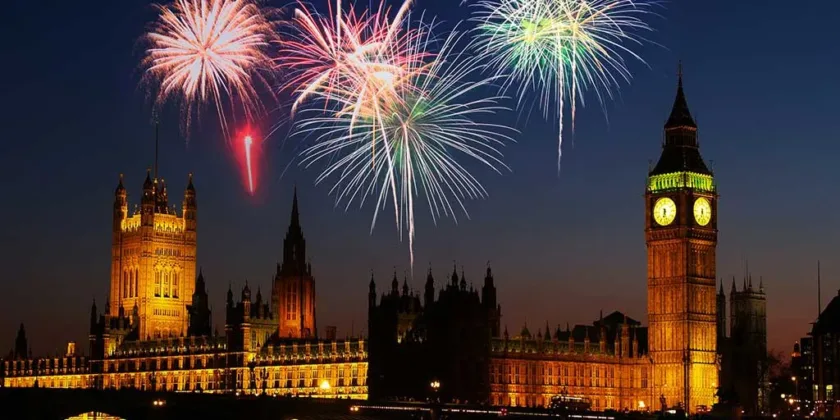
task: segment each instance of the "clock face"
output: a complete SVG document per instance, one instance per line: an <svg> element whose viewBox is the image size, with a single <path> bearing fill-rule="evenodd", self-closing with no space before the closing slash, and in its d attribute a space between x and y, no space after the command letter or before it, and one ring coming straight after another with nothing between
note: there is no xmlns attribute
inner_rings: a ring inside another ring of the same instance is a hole
<svg viewBox="0 0 840 420"><path fill-rule="evenodd" d="M706 226L710 222L712 214L711 206L709 200L703 197L699 197L695 202L693 207L693 211L696 222L701 226Z"/></svg>
<svg viewBox="0 0 840 420"><path fill-rule="evenodd" d="M653 211L654 220L661 226L666 226L672 223L676 216L676 204L671 198L663 197L656 201Z"/></svg>

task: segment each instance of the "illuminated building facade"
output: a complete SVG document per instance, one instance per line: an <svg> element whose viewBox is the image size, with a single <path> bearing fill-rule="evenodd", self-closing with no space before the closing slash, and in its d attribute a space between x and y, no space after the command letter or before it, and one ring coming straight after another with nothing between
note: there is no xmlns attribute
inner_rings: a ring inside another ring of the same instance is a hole
<svg viewBox="0 0 840 420"><path fill-rule="evenodd" d="M648 295L649 353L654 365L652 384L670 407L679 405L692 412L700 408L711 408L715 402L718 385L716 291L717 193L712 171L708 169L700 153L696 125L688 109L680 74L676 98L670 115L664 127L664 140L659 161L649 173L646 191L646 239L648 258Z"/></svg>
<svg viewBox="0 0 840 420"><path fill-rule="evenodd" d="M791 363L792 377L796 390L795 399L799 401L797 406L805 413L810 413L814 407L814 358L813 337L802 337L794 346L793 352L791 354Z"/></svg>
<svg viewBox="0 0 840 420"><path fill-rule="evenodd" d="M77 356L73 344L64 357L32 358L28 353L25 332L22 325L15 348L3 363L3 385L8 387L103 388L126 388L178 392L237 393L367 399L367 342L361 338L336 340L333 328L329 340L319 339L315 327L314 283L310 264L301 270L306 248L295 194L291 222L284 246L284 258L275 281L271 301L264 301L259 287L253 298L247 281L237 302L230 287L226 297L224 336L213 329L203 273L187 283L182 276L195 271L195 190L191 179L187 188L183 216L177 217L156 194L165 195L165 187L159 187L147 176L141 213L128 219L125 188L119 183L115 205L114 262L119 277L112 274L110 299L102 313L93 302L90 314L89 357ZM284 306L281 301L304 304ZM286 287L290 280L301 287ZM286 314L292 323L282 323Z"/></svg>
<svg viewBox="0 0 840 420"><path fill-rule="evenodd" d="M815 409L817 417L834 418L840 417L840 382L840 331L840 292L836 295L820 314L810 333L813 340L813 394Z"/></svg>
<svg viewBox="0 0 840 420"><path fill-rule="evenodd" d="M180 213L168 204L168 192L164 180L153 179L148 171L143 186L140 207L129 216L128 192L123 184L122 175L116 189L113 216L110 294L107 307L109 316L119 317L121 311L128 313L130 317L139 317L139 337L146 338L177 337L186 334L189 318L185 308L192 296L196 274L196 235L197 207L195 191L190 174Z"/></svg>
<svg viewBox="0 0 840 420"><path fill-rule="evenodd" d="M525 326L517 336L509 337L506 329L502 337L492 339L490 374L491 391L490 402L495 405L512 406L545 407L555 395L586 398L594 410L645 410L656 406L659 396L655 394L650 379L653 365L647 355L647 330L638 322L619 312L614 312L590 325L578 325L564 330L559 327L552 333L548 325L534 335Z"/></svg>
<svg viewBox="0 0 840 420"><path fill-rule="evenodd" d="M769 385L769 372L767 342L766 295L761 278L758 287L753 287L752 276L748 273L744 278L741 290L737 290L734 277L729 297L730 308L729 335L726 336L727 325L725 316L718 315L718 351L721 358L720 386L722 391L726 396L739 404L747 415L760 415L767 409ZM726 298L722 282L717 297L718 302L725 302Z"/></svg>

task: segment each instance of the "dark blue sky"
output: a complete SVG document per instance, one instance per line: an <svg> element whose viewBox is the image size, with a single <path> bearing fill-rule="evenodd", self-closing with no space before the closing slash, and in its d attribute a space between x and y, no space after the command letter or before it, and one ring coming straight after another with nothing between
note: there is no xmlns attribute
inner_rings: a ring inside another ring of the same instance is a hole
<svg viewBox="0 0 840 420"><path fill-rule="evenodd" d="M726 279L727 292L733 275L742 277L746 258L755 278L762 275L768 295L769 346L787 351L816 315L816 261L821 258L824 303L836 294L840 272L836 259L840 235L837 159L840 155L837 69L840 59L835 18L840 14L840 3L814 0L798 3L794 10L787 1L670 1L650 23L657 30L649 36L656 44L638 49L649 65L630 62L634 78L607 107L607 118L590 95L587 107L579 110L574 146L567 142L560 177L556 173L555 123L533 118L516 126L522 133L503 152L512 172L500 175L481 169L475 172L490 193L489 199L467 203L472 219L445 220L434 227L426 212L417 219L417 279L411 284L418 289L430 261L439 280L451 273L453 259L465 267L467 279L479 285L486 262L492 261L503 310L503 324L516 331L523 325L590 323L601 311L621 310L644 321L646 309L646 264L643 191L648 161L658 159L663 124L675 96L677 60L683 59L687 101L700 127L701 152L713 165L720 190L718 276ZM26 323L35 353L53 352L67 340L85 340L91 297L102 303L108 290L111 205L119 172L124 174L131 202L136 203L146 169L153 161L153 130L150 107L140 86L138 38L155 14L147 1L81 2L13 0L4 5L2 87L0 106L0 190L5 198L0 209L0 265L3 269L0 299L0 349L10 347L19 321ZM408 266L407 243L400 243L391 218L382 217L372 236L368 232L372 209L335 209L327 185L313 186L316 171L297 168L295 139L271 138L263 148L267 171L256 199L247 196L210 112L194 132L188 146L179 132L177 112L169 112L162 120L161 174L168 180L172 201L180 203L188 172L194 172L199 204L199 260L208 282L218 321L228 283L241 287L246 279L268 290L287 225L293 184L298 184L303 225L318 286L318 325L336 325L344 332L364 326L367 285L372 268L381 287L390 280L395 265L401 279ZM465 15L452 1L417 0L417 8L433 12L451 24ZM515 125L515 113L504 118Z"/></svg>

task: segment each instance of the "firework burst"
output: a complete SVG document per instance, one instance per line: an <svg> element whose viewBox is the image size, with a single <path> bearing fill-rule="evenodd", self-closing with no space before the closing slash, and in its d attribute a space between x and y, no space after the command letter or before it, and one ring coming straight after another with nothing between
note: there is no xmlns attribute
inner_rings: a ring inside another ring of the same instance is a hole
<svg viewBox="0 0 840 420"><path fill-rule="evenodd" d="M468 215L464 203L466 199L483 197L487 193L480 183L462 164L461 158L477 161L497 171L504 165L497 147L512 139L507 135L509 128L485 121L504 108L498 105L499 96L482 97L482 90L500 76L480 77L483 67L476 59L467 57L456 46L462 38L456 31L443 41L439 52L433 59L405 68L412 76L394 86L394 100L382 101L372 108L372 113L355 114L342 111L358 102L357 94L342 95L347 89L334 89L314 95L324 102L338 102L326 112L313 106L296 125L296 132L313 135L315 142L302 153L304 165L309 166L320 161L328 161L327 168L318 176L317 183L330 180L335 184L330 192L336 194L337 202L346 201L346 208L356 201L362 206L366 198L375 197L376 203L371 228L375 226L379 211L393 202L397 225L401 235L407 229L412 267L414 261L415 205L420 195L424 196L434 221L443 216L450 216L457 220L458 209ZM416 37L411 45L412 54L425 55L431 42L427 38Z"/></svg>
<svg viewBox="0 0 840 420"><path fill-rule="evenodd" d="M158 5L159 18L145 38L149 45L143 63L147 77L159 85L157 97L158 105L174 95L183 100L184 122L186 130L198 105L211 103L215 106L223 131L227 134L225 102L228 102L232 111L242 110L249 119L263 109L255 86L257 81L265 82L264 71L271 67L268 52L271 40L275 37L274 26L270 20L270 10L260 7L255 0L176 0L170 5Z"/></svg>
<svg viewBox="0 0 840 420"><path fill-rule="evenodd" d="M301 2L295 10L289 39L281 41L281 46L276 65L277 70L288 72L288 78L282 89L294 92L295 98L292 108L293 115L301 105L316 96L327 106L339 103L343 106L333 110L337 113L351 115L353 120L375 116L379 107L399 99L397 86L409 80L420 71L427 52L413 48L422 35L421 31L402 27L412 1L406 0L391 18L391 10L383 1L375 11L366 10L359 12L352 6L345 10L340 0L336 0L335 7L331 4L327 15L319 15Z"/></svg>
<svg viewBox="0 0 840 420"><path fill-rule="evenodd" d="M592 89L602 105L606 96L612 98L612 89L622 79L629 82L631 75L625 63L624 54L644 62L628 45L639 45L643 40L634 33L651 30L641 18L649 13L653 2L648 0L482 0L477 3L474 18L478 23L475 45L481 55L486 55L490 66L500 72L509 72L510 76L504 84L505 90L515 84L520 105L528 91L539 91L539 104L547 117L555 99L558 122L558 171L562 154L563 124L565 105L569 104L573 131L578 100L583 104L583 92Z"/></svg>

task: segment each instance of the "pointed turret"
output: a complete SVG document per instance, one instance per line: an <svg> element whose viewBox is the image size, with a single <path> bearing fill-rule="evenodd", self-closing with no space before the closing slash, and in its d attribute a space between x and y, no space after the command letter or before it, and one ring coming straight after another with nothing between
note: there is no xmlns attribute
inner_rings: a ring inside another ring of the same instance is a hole
<svg viewBox="0 0 840 420"><path fill-rule="evenodd" d="M434 279L432 273L431 264L430 264L425 285L424 304L425 307L428 308L433 304L435 298Z"/></svg>
<svg viewBox="0 0 840 420"><path fill-rule="evenodd" d="M402 289L402 295L404 296L408 296L409 292L409 287L407 283L407 278L404 274L404 281Z"/></svg>
<svg viewBox="0 0 840 420"><path fill-rule="evenodd" d="M399 294L399 285L397 277L396 270L394 270L393 276L391 284L391 291L392 295L398 296Z"/></svg>
<svg viewBox="0 0 840 420"><path fill-rule="evenodd" d="M455 262L453 262L453 270L451 278L451 285L457 287L458 283L457 267L455 264Z"/></svg>
<svg viewBox="0 0 840 420"><path fill-rule="evenodd" d="M466 288L467 284L465 278L463 266L462 265L462 270L461 274L460 283L459 283L461 291L466 291Z"/></svg>
<svg viewBox="0 0 840 420"><path fill-rule="evenodd" d="M247 281L246 279L245 284L245 285L242 291L241 298L242 302L250 302L251 300L251 291Z"/></svg>
<svg viewBox="0 0 840 420"><path fill-rule="evenodd" d="M737 290L736 287L736 283L735 276L733 276L732 279L732 283L730 295L735 294Z"/></svg>
<svg viewBox="0 0 840 420"><path fill-rule="evenodd" d="M545 333L544 337L546 341L550 341L552 339L549 327L548 321L546 321L546 324Z"/></svg>
<svg viewBox="0 0 840 420"><path fill-rule="evenodd" d="M369 292L368 296L369 300L369 308L373 309L376 305L376 286L375 284L373 270L371 270L371 275L369 285Z"/></svg>
<svg viewBox="0 0 840 420"><path fill-rule="evenodd" d="M14 356L18 359L23 359L27 358L28 343L26 336L25 328L23 323L21 323L16 337L15 344L15 352Z"/></svg>
<svg viewBox="0 0 840 420"><path fill-rule="evenodd" d="M148 227L153 225L155 205L155 194L154 185L151 178L151 170L147 168L147 175L143 185L143 194L141 198L141 224Z"/></svg>
<svg viewBox="0 0 840 420"><path fill-rule="evenodd" d="M763 280L763 276L760 276L759 287L759 293L764 293Z"/></svg>
<svg viewBox="0 0 840 420"><path fill-rule="evenodd" d="M95 330L97 323L98 316L97 307L94 299L92 303L90 315L90 333L93 334Z"/></svg>
<svg viewBox="0 0 840 420"><path fill-rule="evenodd" d="M128 215L127 191L126 190L123 183L123 174L120 173L118 185L115 191L115 198L113 212L113 232L120 232L122 225L122 221L126 219ZM118 240L115 236L114 241Z"/></svg>
<svg viewBox="0 0 840 420"><path fill-rule="evenodd" d="M706 175L711 175L711 171L707 167L699 151L699 145L697 139L697 126L689 110L683 87L682 72L681 64L679 67L677 91L673 106L668 119L664 125L665 137L662 154L657 164L648 175L657 175L680 172L689 172Z"/></svg>

